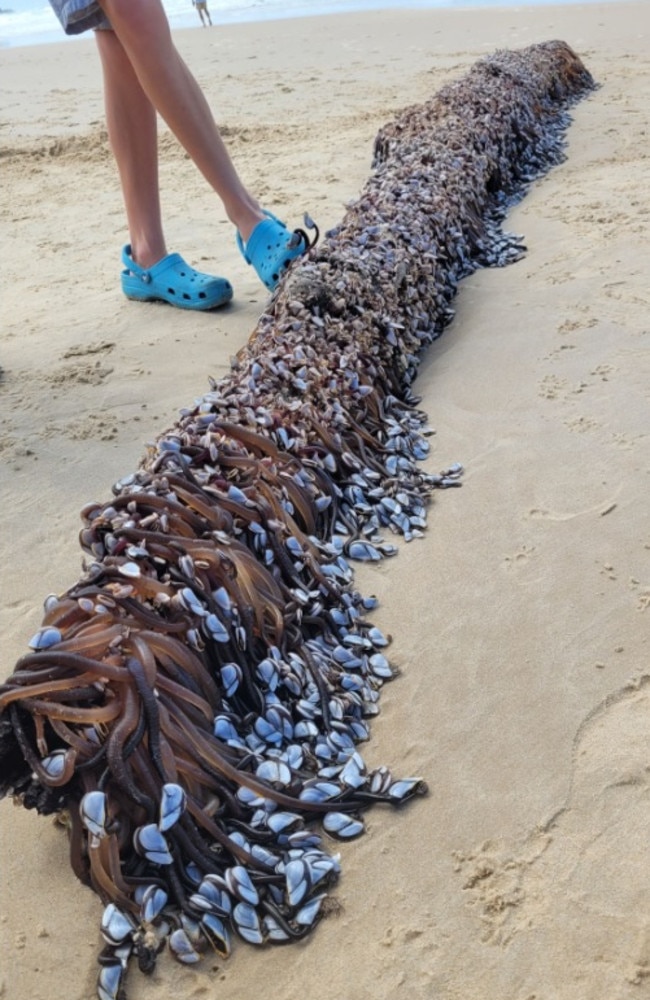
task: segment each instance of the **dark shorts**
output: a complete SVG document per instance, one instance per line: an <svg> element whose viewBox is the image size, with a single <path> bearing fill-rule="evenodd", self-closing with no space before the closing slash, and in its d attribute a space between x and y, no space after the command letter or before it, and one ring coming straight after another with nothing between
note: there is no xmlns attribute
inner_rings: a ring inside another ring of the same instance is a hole
<svg viewBox="0 0 650 1000"><path fill-rule="evenodd" d="M96 0L48 0L66 34L75 35L91 29L110 29L111 25Z"/></svg>

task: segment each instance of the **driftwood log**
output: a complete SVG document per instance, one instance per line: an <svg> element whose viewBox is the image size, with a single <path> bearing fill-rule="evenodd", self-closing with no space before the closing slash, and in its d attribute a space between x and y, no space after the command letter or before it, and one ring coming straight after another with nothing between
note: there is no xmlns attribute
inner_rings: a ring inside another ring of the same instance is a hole
<svg viewBox="0 0 650 1000"><path fill-rule="evenodd" d="M366 619L374 603L354 591L349 559L376 560L394 552L382 529L410 538L423 532L430 490L458 484L459 466L434 477L417 464L427 455L426 420L411 392L422 350L449 324L458 281L479 267L509 263L524 252L517 238L501 232L505 212L533 180L561 160L569 106L595 85L577 56L561 41L485 58L426 104L406 110L376 137L372 177L341 223L291 269L228 374L160 436L137 472L116 483L111 501L84 509L81 545L89 557L84 577L62 595L47 597L42 627L0 691L0 792L41 813L63 812L69 829L72 868L104 902L99 997L120 998L130 956L149 972L165 942L182 962L194 962L208 946L227 956L233 932L253 943L290 940L305 935L323 912L327 889L339 872L323 836L350 838L363 831L362 811L373 802L400 804L427 789L421 778L394 778L386 767L368 771L357 749L377 708L379 687L393 672L383 650L387 640Z"/></svg>

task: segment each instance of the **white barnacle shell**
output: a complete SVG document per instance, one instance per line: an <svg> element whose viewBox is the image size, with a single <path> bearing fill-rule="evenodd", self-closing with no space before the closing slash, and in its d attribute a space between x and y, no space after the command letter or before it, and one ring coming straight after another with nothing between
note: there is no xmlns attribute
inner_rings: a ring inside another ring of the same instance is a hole
<svg viewBox="0 0 650 1000"><path fill-rule="evenodd" d="M52 593L47 595L43 603L44 612L47 614L52 610L59 604L60 599L57 594Z"/></svg>
<svg viewBox="0 0 650 1000"><path fill-rule="evenodd" d="M142 896L140 903L140 911L141 919L147 923L152 923L160 914L167 903L168 899L167 893L157 885L153 884L146 887Z"/></svg>
<svg viewBox="0 0 650 1000"><path fill-rule="evenodd" d="M309 865L303 859L295 859L288 862L285 868L286 894L289 905L294 906L298 905L305 897L311 887L311 878Z"/></svg>
<svg viewBox="0 0 650 1000"><path fill-rule="evenodd" d="M29 641L29 647L37 651L47 649L61 642L62 640L62 634L58 628L51 626L46 626L38 631Z"/></svg>
<svg viewBox="0 0 650 1000"><path fill-rule="evenodd" d="M90 833L99 838L103 837L107 835L106 825L107 817L107 802L105 793L99 790L95 790L87 793L83 796L79 804L79 813L83 824Z"/></svg>
<svg viewBox="0 0 650 1000"><path fill-rule="evenodd" d="M114 903L109 903L104 910L101 921L101 932L104 939L108 944L114 947L118 946L124 942L133 932L134 928L133 924L126 914L121 911Z"/></svg>
<svg viewBox="0 0 650 1000"><path fill-rule="evenodd" d="M230 933L227 927L221 918L213 913L206 913L201 918L200 925L204 935L219 956L226 959L229 955L231 950L231 942Z"/></svg>
<svg viewBox="0 0 650 1000"><path fill-rule="evenodd" d="M427 785L421 778L410 778L408 779L400 779L392 783L388 790L388 794L391 801L395 803L402 803L415 795L426 794L427 790Z"/></svg>
<svg viewBox="0 0 650 1000"><path fill-rule="evenodd" d="M200 956L189 937L185 929L181 927L176 929L169 937L169 946L170 950L176 959L183 964L194 964L200 960Z"/></svg>
<svg viewBox="0 0 650 1000"><path fill-rule="evenodd" d="M185 810L186 804L186 795L184 789L177 784L169 782L163 785L160 804L160 814L158 827L161 832L165 832L175 824Z"/></svg>
<svg viewBox="0 0 650 1000"><path fill-rule="evenodd" d="M302 926L308 927L313 925L320 911L322 903L325 898L326 894L322 893L309 900L296 914L294 919L296 923Z"/></svg>
<svg viewBox="0 0 650 1000"><path fill-rule="evenodd" d="M195 895L201 897L207 902L208 906L201 907L208 910L208 912L217 913L223 916L228 916L232 909L232 904L230 895L226 890L225 881L218 876L208 873L202 880Z"/></svg>
<svg viewBox="0 0 650 1000"><path fill-rule="evenodd" d="M172 864L173 860L166 841L156 824L151 823L140 827L135 830L133 837L134 845L138 853L144 856L152 863L165 866Z"/></svg>
<svg viewBox="0 0 650 1000"><path fill-rule="evenodd" d="M141 571L139 566L134 561L127 561L118 566L118 572L122 575L129 578L137 578L141 576Z"/></svg>
<svg viewBox="0 0 650 1000"><path fill-rule="evenodd" d="M220 669L220 673L225 692L227 697L231 697L236 691L242 679L242 671L238 664L234 663L227 663Z"/></svg>
<svg viewBox="0 0 650 1000"><path fill-rule="evenodd" d="M226 643L230 641L230 635L227 629L220 620L218 616L213 613L209 613L205 619L205 624L211 637L217 642Z"/></svg>
<svg viewBox="0 0 650 1000"><path fill-rule="evenodd" d="M323 828L329 833L341 839L349 839L360 835L364 830L364 825L362 821L351 816L340 812L332 812L326 814L323 820Z"/></svg>
<svg viewBox="0 0 650 1000"><path fill-rule="evenodd" d="M266 915L263 920L263 926L269 940L273 942L285 942L290 940L288 933L285 931L273 917Z"/></svg>
<svg viewBox="0 0 650 1000"><path fill-rule="evenodd" d="M260 945L264 943L264 936L258 915L254 907L246 903L240 902L234 907L232 919L235 927L240 936L250 943Z"/></svg>
<svg viewBox="0 0 650 1000"><path fill-rule="evenodd" d="M253 906L257 905L259 901L259 895L257 890L252 881L248 871L242 866L238 865L226 870L224 878L229 891L240 900Z"/></svg>
<svg viewBox="0 0 650 1000"><path fill-rule="evenodd" d="M100 1000L115 1000L119 997L121 984L124 974L124 970L121 962L116 960L102 965L98 975L97 986L97 995Z"/></svg>
<svg viewBox="0 0 650 1000"><path fill-rule="evenodd" d="M279 760L265 760L256 768L256 775L259 779L275 785L287 786L291 783L292 777L290 768L283 762Z"/></svg>

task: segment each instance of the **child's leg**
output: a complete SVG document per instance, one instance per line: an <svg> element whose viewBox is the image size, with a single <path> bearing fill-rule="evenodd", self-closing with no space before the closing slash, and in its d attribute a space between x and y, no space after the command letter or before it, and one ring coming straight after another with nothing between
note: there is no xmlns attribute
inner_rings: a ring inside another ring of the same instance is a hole
<svg viewBox="0 0 650 1000"><path fill-rule="evenodd" d="M95 32L104 76L104 93L107 127L120 178L133 257L143 267L148 268L167 254L162 227L158 181L157 128L156 111L141 87L123 47L113 31L102 30Z"/></svg>
<svg viewBox="0 0 650 1000"><path fill-rule="evenodd" d="M159 0L142 0L136 5L130 0L99 0L140 84L141 89L184 147L196 165L222 200L226 212L245 240L264 216L257 201L247 191L237 173L222 140L204 94L174 46L165 12ZM136 169L136 163L130 163L128 169Z"/></svg>

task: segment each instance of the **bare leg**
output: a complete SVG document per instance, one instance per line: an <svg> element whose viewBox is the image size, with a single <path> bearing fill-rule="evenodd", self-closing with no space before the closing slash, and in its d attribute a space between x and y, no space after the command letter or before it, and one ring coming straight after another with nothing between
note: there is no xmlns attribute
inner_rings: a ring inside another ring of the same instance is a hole
<svg viewBox="0 0 650 1000"><path fill-rule="evenodd" d="M124 49L113 31L102 30L95 32L104 76L104 96L108 134L119 172L133 257L144 268L150 267L167 254L162 226L158 180L157 124L155 109L142 89Z"/></svg>
<svg viewBox="0 0 650 1000"><path fill-rule="evenodd" d="M100 0L101 6L108 17L145 95L164 120L223 202L226 213L246 242L256 225L264 216L259 204L245 188L236 171L223 142L204 94L174 46L164 10L159 0L140 0L137 4L130 0Z"/></svg>

